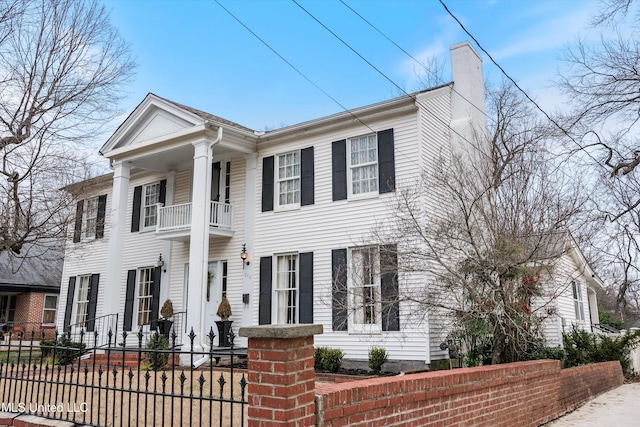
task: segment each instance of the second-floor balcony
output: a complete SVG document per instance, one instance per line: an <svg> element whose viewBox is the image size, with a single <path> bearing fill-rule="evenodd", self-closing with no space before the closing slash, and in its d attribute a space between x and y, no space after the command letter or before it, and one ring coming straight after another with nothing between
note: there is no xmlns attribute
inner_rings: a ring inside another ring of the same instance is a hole
<svg viewBox="0 0 640 427"><path fill-rule="evenodd" d="M156 229L156 236L161 239L187 241L190 237L192 214L192 203L182 204L158 207L158 217ZM232 221L233 217L233 208L231 204L214 201L210 201L211 206L209 220L209 237L217 236L230 237L233 235Z"/></svg>

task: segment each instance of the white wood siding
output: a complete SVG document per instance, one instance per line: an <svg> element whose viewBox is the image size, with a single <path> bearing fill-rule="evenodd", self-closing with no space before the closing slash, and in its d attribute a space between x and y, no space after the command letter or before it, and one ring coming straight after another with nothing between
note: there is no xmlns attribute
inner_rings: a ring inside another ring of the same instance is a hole
<svg viewBox="0 0 640 427"><path fill-rule="evenodd" d="M426 322L416 322L423 308L401 304L400 311L401 331L376 334L359 334L332 331L331 286L331 249L347 248L371 243L371 233L377 222L385 219L393 207L395 192L362 199L332 201L332 142L390 128L394 129L395 172L397 187L415 180L422 170L420 156L415 155L435 140L419 139L418 114L412 113L389 119L366 123L371 129L358 125L317 136L300 138L294 141L260 147L258 161L256 199L261 200L262 158L313 146L315 171L315 204L294 209L279 211L261 212L257 202L256 223L255 261L252 266L254 280L253 303L254 323L258 323L259 257L290 252L314 252L314 323L323 324L324 334L315 337L316 345L341 348L349 359L367 359L369 348L373 346L385 347L391 359L400 360L428 361L428 326ZM421 286L424 282L421 277L399 273L399 287ZM440 143L447 139L434 139Z"/></svg>

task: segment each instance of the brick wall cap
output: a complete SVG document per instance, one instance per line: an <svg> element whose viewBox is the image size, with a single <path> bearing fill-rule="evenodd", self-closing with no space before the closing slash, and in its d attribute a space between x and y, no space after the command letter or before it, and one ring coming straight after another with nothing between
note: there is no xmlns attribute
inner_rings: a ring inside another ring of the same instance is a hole
<svg viewBox="0 0 640 427"><path fill-rule="evenodd" d="M239 334L241 337L254 338L289 339L302 338L324 333L323 332L323 325L319 324L307 324L305 325L262 325L243 327L239 328Z"/></svg>
<svg viewBox="0 0 640 427"><path fill-rule="evenodd" d="M28 425L43 427L47 426L56 427L73 427L76 425L72 422L61 420L49 419L33 415L21 415L18 419Z"/></svg>

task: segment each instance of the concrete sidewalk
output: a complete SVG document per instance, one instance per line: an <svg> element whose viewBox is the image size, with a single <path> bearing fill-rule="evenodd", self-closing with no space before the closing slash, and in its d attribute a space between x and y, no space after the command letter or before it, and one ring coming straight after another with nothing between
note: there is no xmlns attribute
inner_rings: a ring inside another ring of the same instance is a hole
<svg viewBox="0 0 640 427"><path fill-rule="evenodd" d="M597 397L571 413L549 423L545 424L545 427L622 427L635 427L640 426L640 382L626 384Z"/></svg>

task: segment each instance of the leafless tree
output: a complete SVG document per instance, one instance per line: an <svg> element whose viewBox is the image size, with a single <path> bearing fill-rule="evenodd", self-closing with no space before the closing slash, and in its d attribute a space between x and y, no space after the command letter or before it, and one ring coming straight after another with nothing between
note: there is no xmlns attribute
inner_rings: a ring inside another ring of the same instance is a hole
<svg viewBox="0 0 640 427"><path fill-rule="evenodd" d="M443 153L431 170L426 170L418 183L400 186L390 220L376 228L375 241L398 242L398 270L408 283L417 283L405 287L398 298L429 309L433 316L447 316L452 326L463 330L469 350L478 345L478 339L489 337L492 342L492 363L518 360L525 357L540 345L544 320L555 314L555 299L570 284L554 282L554 261L565 252L566 232L580 220L587 200L582 184L561 173L548 147L549 127L539 121L530 106L510 87L503 85L488 92L489 140L479 131L476 144L467 144L463 150ZM411 280L411 277L430 277L425 287L424 279Z"/></svg>
<svg viewBox="0 0 640 427"><path fill-rule="evenodd" d="M640 141L638 137L640 129L640 43L638 39L640 20L636 3L632 0L602 0L600 12L591 20L595 30L601 30L600 40L596 42L580 40L567 50L565 59L570 67L560 80L560 86L571 97L572 112L566 116L566 126L572 150L573 173L589 174L596 183L591 199L595 207L592 213L592 222L600 227L599 244L589 252L608 283L615 287L616 311L621 314L634 309L631 296L640 291L640 275L636 267L640 252L640 179L638 175L640 160Z"/></svg>
<svg viewBox="0 0 640 427"><path fill-rule="evenodd" d="M0 174L5 178L0 181L0 250L18 254L26 244L61 236L66 231L68 201L59 189L70 183L87 177L87 143L100 134L115 114L123 83L132 77L134 66L128 46L110 23L108 13L96 0L0 0L0 153L1 157Z"/></svg>

